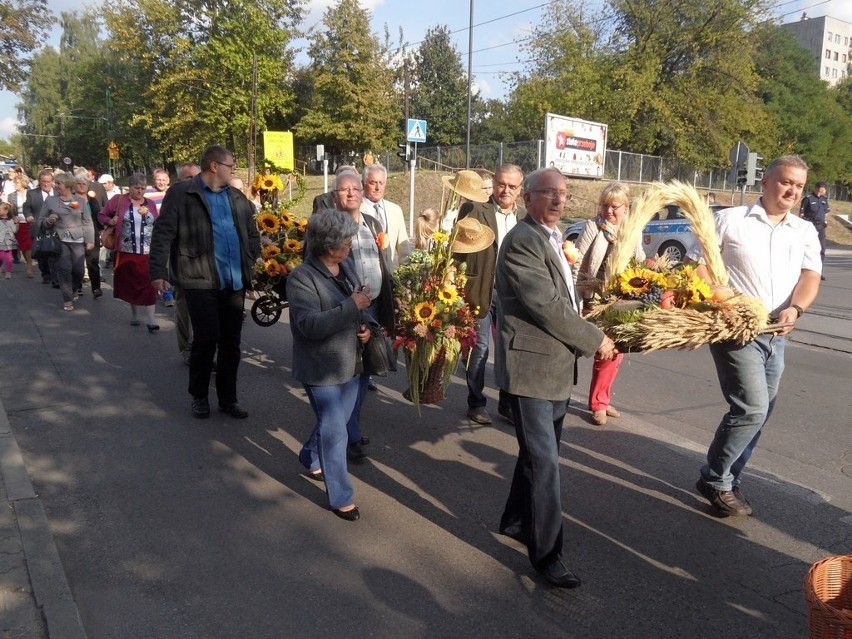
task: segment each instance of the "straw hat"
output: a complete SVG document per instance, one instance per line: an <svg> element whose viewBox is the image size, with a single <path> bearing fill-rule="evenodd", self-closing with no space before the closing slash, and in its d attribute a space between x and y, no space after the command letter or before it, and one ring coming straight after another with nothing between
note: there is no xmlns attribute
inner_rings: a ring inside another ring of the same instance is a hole
<svg viewBox="0 0 852 639"><path fill-rule="evenodd" d="M483 188L484 184L482 179L476 172L469 170L459 170L455 176L443 176L442 181L445 187L465 198L471 201L483 203L488 201L488 196L484 193Z"/></svg>
<svg viewBox="0 0 852 639"><path fill-rule="evenodd" d="M495 234L492 229L473 218L466 217L459 220L456 224L457 233L451 248L451 252L456 253L475 253L483 250L491 245L495 239Z"/></svg>

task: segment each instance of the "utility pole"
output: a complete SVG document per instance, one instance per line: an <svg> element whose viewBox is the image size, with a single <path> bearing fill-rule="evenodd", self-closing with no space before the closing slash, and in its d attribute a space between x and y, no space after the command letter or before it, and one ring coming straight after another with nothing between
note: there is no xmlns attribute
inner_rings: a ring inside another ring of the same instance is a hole
<svg viewBox="0 0 852 639"><path fill-rule="evenodd" d="M403 65L404 75L404 122L407 123L409 118L409 72L408 57L406 53L404 57ZM408 161L404 161L404 174L408 173Z"/></svg>
<svg viewBox="0 0 852 639"><path fill-rule="evenodd" d="M247 147L247 155L248 179L250 183L254 181L255 171L256 138L257 134L256 126L257 116L257 86L258 82L257 75L257 56L254 52L252 60L252 80L250 110L250 120Z"/></svg>
<svg viewBox="0 0 852 639"><path fill-rule="evenodd" d="M467 96L468 100L467 105L467 124L466 147L466 168L470 168L470 135L471 129L472 107L471 93L472 91L472 60L473 36L474 0L470 0L469 37L468 62L468 79Z"/></svg>

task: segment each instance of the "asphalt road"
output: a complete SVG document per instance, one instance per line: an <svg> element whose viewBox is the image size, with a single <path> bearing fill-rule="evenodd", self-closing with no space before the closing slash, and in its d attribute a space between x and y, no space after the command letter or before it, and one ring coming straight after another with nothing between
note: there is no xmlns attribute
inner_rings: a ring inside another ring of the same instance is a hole
<svg viewBox="0 0 852 639"><path fill-rule="evenodd" d="M787 355L787 367L775 415L757 448L744 489L756 509L753 518L715 519L693 487L704 451L724 408L707 349L630 356L621 369L614 400L624 415L604 428L593 427L583 409L590 365L585 362L563 439L563 484L568 564L585 580L582 588L567 592L552 589L532 574L522 546L495 533L516 455L515 435L503 422L485 428L466 421L464 380L457 378L445 403L418 411L402 399L403 373L380 381L380 392L368 396L363 420L370 459L351 467L362 519L350 524L329 513L321 486L301 476L296 453L314 423L305 395L290 375L290 340L286 317L269 329L245 324L239 399L250 406L251 416L239 422L216 413L207 421L190 417L186 369L177 353L170 310L158 306L159 335L129 326L129 309L108 295L94 302L89 295L74 313L62 313L58 291L20 277L0 283L0 396L46 516L89 638L210 637L615 637L802 637L808 631L801 582L809 565L826 555L850 553L852 542L852 340L852 255L836 253L829 256L828 279Z"/></svg>

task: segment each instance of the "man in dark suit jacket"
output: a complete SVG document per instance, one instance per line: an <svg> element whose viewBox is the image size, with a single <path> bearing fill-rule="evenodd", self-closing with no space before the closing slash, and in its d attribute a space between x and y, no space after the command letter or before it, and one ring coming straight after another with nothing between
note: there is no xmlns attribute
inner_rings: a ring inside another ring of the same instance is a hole
<svg viewBox="0 0 852 639"><path fill-rule="evenodd" d="M523 207L517 205L523 178L522 169L515 165L507 164L498 168L493 179L493 194L486 203L465 202L460 209L458 219L470 217L491 229L495 236L494 242L484 250L475 253L455 255L456 260L467 264L465 293L467 302L474 308L478 307L477 343L473 350L466 371L468 391L468 418L479 424L491 424L491 418L486 409L485 384L485 370L489 354L489 343L492 323L496 312L493 295L497 254L504 237L525 214ZM511 409L502 395L497 405L499 414L512 421Z"/></svg>
<svg viewBox="0 0 852 639"><path fill-rule="evenodd" d="M559 446L563 422L576 376L576 357L583 355L611 359L617 353L614 343L595 326L581 318L570 266L561 248L561 234L557 226L568 196L564 177L553 167L531 173L524 183L524 198L527 214L505 237L498 256L496 278L498 329L495 358L495 375L498 386L507 393L513 410L519 454L508 499L500 522L500 532L526 544L532 566L552 585L569 588L579 586L581 582L562 562L562 513L560 483Z"/></svg>
<svg viewBox="0 0 852 639"><path fill-rule="evenodd" d="M39 188L28 190L23 207L23 212L29 225L31 237L35 239L41 230L38 222L42 206L47 197L53 195L53 172L45 168L38 175ZM50 260L46 257L38 257L37 261L42 277L42 284L54 283L56 288L59 287L58 276L51 276Z"/></svg>

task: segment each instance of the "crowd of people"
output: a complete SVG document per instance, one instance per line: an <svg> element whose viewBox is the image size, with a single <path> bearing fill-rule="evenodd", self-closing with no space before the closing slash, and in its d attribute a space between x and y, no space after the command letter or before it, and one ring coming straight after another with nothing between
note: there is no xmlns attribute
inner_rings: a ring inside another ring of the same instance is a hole
<svg viewBox="0 0 852 639"><path fill-rule="evenodd" d="M570 195L565 177L553 167L524 174L522 168L508 163L492 172L463 170L445 180L452 206L424 210L415 220L415 238L409 238L401 208L384 198L388 171L374 163L359 173L351 166L338 167L332 190L317 197L306 231L304 260L287 278L294 379L302 384L317 421L297 456L308 478L324 483L331 512L348 522L360 519L347 462L365 457L369 439L362 430L360 415L373 383L359 356L378 326L392 336L395 329L393 272L415 248L429 250L434 232L464 227L465 237L478 237L477 251L456 253L455 259L466 264L465 298L477 314L477 343L466 363L467 419L484 426L493 422L487 408L487 365L492 343L498 414L515 428L519 451L499 531L525 545L533 568L551 585L570 588L581 584L564 563L559 445L580 356L594 359L588 402L592 422L602 425L620 412L612 406L612 387L623 356L610 338L583 316L602 277L620 226L630 210L630 188L616 181L602 189L596 212L576 241L577 260L568 259L559 225ZM218 410L238 420L249 416L238 397L237 380L245 300L261 250L255 204L234 175L235 158L232 151L214 144L203 151L198 164L180 164L174 185L165 171L154 171L155 189L166 192L159 204L150 195L144 174L131 175L127 191L108 196L115 184L111 176L41 172L34 186L21 174L9 176L12 187L0 207L0 257L7 274L12 251L19 250L32 278L31 241L43 230L56 230L62 247L57 257L37 261L43 280L61 289L64 310L71 311L81 292L87 259L98 247L101 233L113 234L113 295L130 305L131 323L157 332L154 309L158 293L174 292L177 345L187 364L192 416L204 419L210 415L209 390L214 369ZM761 199L751 206L728 209L717 214L717 235L733 287L762 301L780 328L746 344L723 343L710 346L727 406L695 487L722 516L750 515L754 511L740 489L743 472L775 402L783 366L784 339L817 295L822 267L817 223L827 208L819 201L801 205L805 221L790 212L800 201L807 179L807 165L798 156L783 156L766 168ZM97 259L87 261L94 297L101 296ZM700 246L689 253L702 273ZM635 259L652 260L636 245Z"/></svg>

